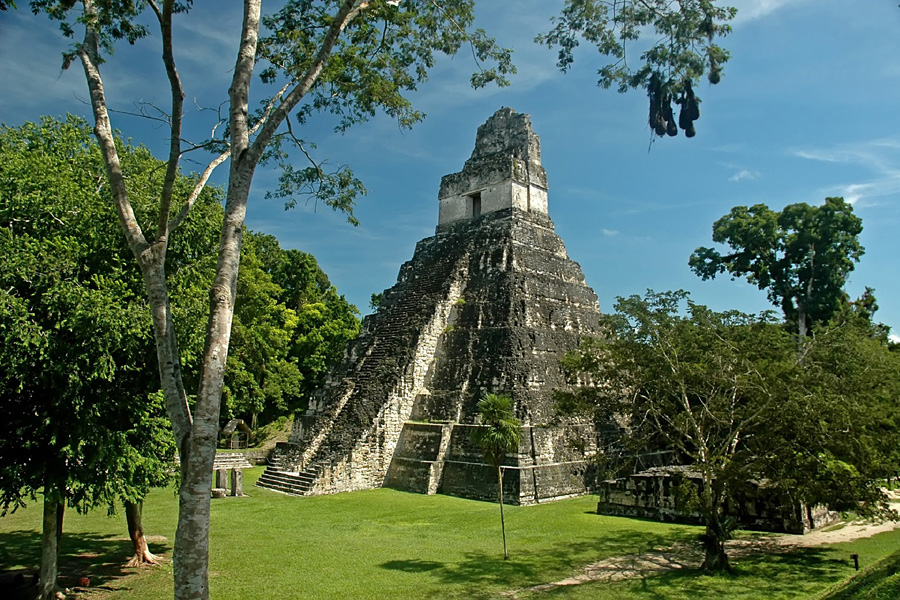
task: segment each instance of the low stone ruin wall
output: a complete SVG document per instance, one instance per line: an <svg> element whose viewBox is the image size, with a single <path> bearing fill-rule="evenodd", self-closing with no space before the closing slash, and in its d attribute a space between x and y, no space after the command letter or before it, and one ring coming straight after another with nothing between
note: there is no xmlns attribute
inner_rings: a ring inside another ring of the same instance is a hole
<svg viewBox="0 0 900 600"><path fill-rule="evenodd" d="M599 487L600 500L597 509L599 514L633 517L694 524L703 524L699 512L686 510L681 504L676 489L680 482L686 479L699 488L703 485L699 475L684 467L657 467L626 477L602 482ZM726 504L726 514L737 519L740 528L751 530L800 534L839 521L839 515L823 506L809 507L800 503L793 503L769 490L759 486L749 489L734 502Z"/></svg>

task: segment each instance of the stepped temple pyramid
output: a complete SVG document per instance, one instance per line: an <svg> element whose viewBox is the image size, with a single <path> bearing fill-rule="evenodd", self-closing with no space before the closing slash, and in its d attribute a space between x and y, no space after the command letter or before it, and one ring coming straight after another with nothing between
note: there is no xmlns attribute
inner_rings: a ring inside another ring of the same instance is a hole
<svg viewBox="0 0 900 600"><path fill-rule="evenodd" d="M439 493L481 499L496 498L496 471L487 465L471 434L480 425L477 404L486 392L510 395L523 425L521 446L506 456L504 471L505 502L526 504L584 493L596 440L591 423L557 417L552 390L566 386L558 361L585 336L598 333L598 296L586 285L579 265L570 260L548 214L548 183L541 161L540 144L528 116L503 107L478 129L475 148L461 172L443 177L440 188L437 234L418 243L413 258L401 267L396 285L385 291L378 311L365 319L360 337L350 343L342 363L331 371L327 385L312 399L308 411L295 419L290 441L279 445L274 460L257 485L294 494L323 494L387 486L427 494Z"/></svg>

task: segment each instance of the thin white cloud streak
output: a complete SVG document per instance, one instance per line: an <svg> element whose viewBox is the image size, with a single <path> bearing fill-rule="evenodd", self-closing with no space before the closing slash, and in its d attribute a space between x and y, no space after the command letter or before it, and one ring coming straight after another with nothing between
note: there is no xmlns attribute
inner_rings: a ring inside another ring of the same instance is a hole
<svg viewBox="0 0 900 600"><path fill-rule="evenodd" d="M72 103L77 92L87 97L86 86L75 65L70 71L61 71L62 54L69 42L62 37L48 20L46 29L40 29L37 35L27 21L35 17L18 12L13 12L0 19L0 55L7 59L0 61L0 81L7 82L0 98L0 108L5 122L10 123L21 120L20 114L32 119L36 107L41 112L47 112L60 103Z"/></svg>
<svg viewBox="0 0 900 600"><path fill-rule="evenodd" d="M808 2L808 0L730 0L723 4L732 6L738 9L738 13L732 23L737 25L766 17L779 10L792 5L798 5Z"/></svg>
<svg viewBox="0 0 900 600"><path fill-rule="evenodd" d="M900 194L900 138L883 138L846 144L831 148L792 150L789 154L804 159L835 164L854 165L872 172L874 176L866 180L832 186L829 191L829 195L842 196L848 203L855 204L861 201L871 202L873 199Z"/></svg>
<svg viewBox="0 0 900 600"><path fill-rule="evenodd" d="M750 171L746 169L742 169L734 174L728 178L728 181L733 182L739 182L745 180L752 180L758 178L758 173Z"/></svg>
<svg viewBox="0 0 900 600"><path fill-rule="evenodd" d="M603 235L608 237L612 237L620 235L620 232L617 230L605 229L605 228L601 230L601 231Z"/></svg>

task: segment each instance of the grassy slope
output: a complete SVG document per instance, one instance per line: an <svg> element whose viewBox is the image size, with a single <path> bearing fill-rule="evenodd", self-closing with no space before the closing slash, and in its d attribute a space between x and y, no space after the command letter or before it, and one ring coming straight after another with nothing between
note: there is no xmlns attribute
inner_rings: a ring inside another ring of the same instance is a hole
<svg viewBox="0 0 900 600"><path fill-rule="evenodd" d="M863 569L851 579L837 584L818 597L818 600L895 600L900 597L900 550Z"/></svg>
<svg viewBox="0 0 900 600"><path fill-rule="evenodd" d="M255 468L244 474L248 498L213 500L211 555L211 593L215 599L297 598L483 598L572 575L590 562L692 539L698 530L692 527L594 515L595 498L585 497L531 507L509 507L507 522L511 559L503 562L497 505L442 496L427 496L384 490L299 499L252 487L262 468ZM739 576L701 577L691 573L671 573L643 580L610 584L595 583L559 590L545 595L592 598L804 598L853 573L848 554L859 552L865 565L887 554L900 543L900 534L889 534L832 549L818 549L742 562ZM123 514L110 518L102 511L84 516L66 514L63 568L66 586L82 575L91 576L92 584L127 590L129 600L171 598L171 563L121 578L136 571L120 568L129 551ZM36 505L0 519L0 570L36 566L39 559L40 506ZM178 505L171 491L155 491L145 504L144 521L148 535L166 537L151 544L151 549L170 558ZM124 597L123 593L102 592L96 598Z"/></svg>

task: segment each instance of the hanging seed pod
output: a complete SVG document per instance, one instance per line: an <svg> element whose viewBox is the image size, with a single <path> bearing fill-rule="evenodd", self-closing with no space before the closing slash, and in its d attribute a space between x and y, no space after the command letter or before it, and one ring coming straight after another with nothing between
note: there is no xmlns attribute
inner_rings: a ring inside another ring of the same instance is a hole
<svg viewBox="0 0 900 600"><path fill-rule="evenodd" d="M699 102L693 91L690 79L685 79L683 83L684 85L685 101L683 106L687 111L687 118L693 121L699 119L700 115L699 106Z"/></svg>
<svg viewBox="0 0 900 600"><path fill-rule="evenodd" d="M660 137L666 134L666 123L663 111L663 98L662 85L658 75L653 73L648 84L649 108L649 124L652 130Z"/></svg>
<svg viewBox="0 0 900 600"><path fill-rule="evenodd" d="M671 137L677 136L678 128L676 125L670 99L668 96L665 98L664 115L666 123L666 133Z"/></svg>

